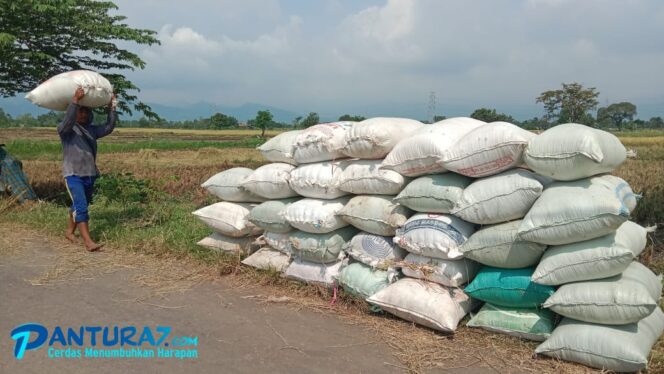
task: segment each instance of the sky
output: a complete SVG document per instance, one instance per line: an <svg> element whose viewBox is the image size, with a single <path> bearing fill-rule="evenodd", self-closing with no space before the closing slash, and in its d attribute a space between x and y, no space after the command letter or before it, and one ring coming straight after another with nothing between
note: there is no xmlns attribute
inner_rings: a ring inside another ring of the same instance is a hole
<svg viewBox="0 0 664 374"><path fill-rule="evenodd" d="M148 63L146 69L127 74L142 90L138 96L142 101L175 106L182 106L203 101L226 106L260 103L302 113L316 111L326 118L342 114L387 115L426 118L431 92L435 92L436 114L451 116L467 115L478 107L495 108L520 120L543 115L543 108L534 100L542 91L559 88L562 82L577 82L600 91L600 105L628 100L638 105L640 119L664 114L664 0L477 0L473 1L427 0L281 0L117 0L118 14L126 15L129 26L157 30L160 46L126 45Z"/></svg>

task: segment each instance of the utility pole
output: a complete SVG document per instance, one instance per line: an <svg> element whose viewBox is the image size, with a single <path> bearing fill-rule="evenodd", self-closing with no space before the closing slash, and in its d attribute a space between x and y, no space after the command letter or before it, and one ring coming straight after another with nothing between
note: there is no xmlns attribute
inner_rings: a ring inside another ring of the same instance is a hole
<svg viewBox="0 0 664 374"><path fill-rule="evenodd" d="M429 96L429 98L427 110L427 115L429 122L433 124L436 111L436 95L434 91L430 91Z"/></svg>

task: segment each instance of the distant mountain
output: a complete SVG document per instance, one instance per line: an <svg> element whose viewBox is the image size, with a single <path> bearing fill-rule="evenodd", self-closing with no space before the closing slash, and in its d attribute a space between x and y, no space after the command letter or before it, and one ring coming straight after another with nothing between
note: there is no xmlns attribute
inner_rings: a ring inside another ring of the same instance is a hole
<svg viewBox="0 0 664 374"><path fill-rule="evenodd" d="M167 120L178 121L209 117L218 112L235 117L241 121L246 121L255 117L258 110L269 110L273 115L275 120L281 122L291 123L293 119L300 115L294 112L272 106L255 103L247 103L236 107L219 105L210 103L200 102L179 107L152 103L148 103L156 113ZM0 98L0 107L7 113L14 117L27 113L35 116L49 112L31 103L22 97L13 97L11 98ZM142 116L138 112L131 116L132 119L137 119Z"/></svg>

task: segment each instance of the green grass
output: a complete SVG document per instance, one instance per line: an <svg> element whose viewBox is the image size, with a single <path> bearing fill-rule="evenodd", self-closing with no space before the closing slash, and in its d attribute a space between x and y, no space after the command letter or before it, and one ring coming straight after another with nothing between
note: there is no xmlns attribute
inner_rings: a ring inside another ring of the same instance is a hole
<svg viewBox="0 0 664 374"><path fill-rule="evenodd" d="M177 198L154 190L147 181L137 180L128 175L103 176L107 181L100 180L94 203L90 207L90 223L91 235L95 238L116 247L138 252L157 253L169 252L184 256L192 256L210 264L218 261L219 255L213 251L196 246L197 242L210 234L211 230L195 218L191 213L198 208L187 197ZM6 211L0 217L0 221L24 224L55 235L63 235L66 226L67 200L43 201L31 209L19 207Z"/></svg>
<svg viewBox="0 0 664 374"><path fill-rule="evenodd" d="M127 143L99 143L98 148L98 153L112 153L135 152L145 149L149 149L165 151L172 150L195 150L203 148L216 148L220 149L235 148L254 148L263 143L263 140L258 138L249 138L236 141L187 141L171 140L149 141L142 141ZM60 142L46 141L37 141L25 139L17 139L6 144L6 148L11 154L19 159L25 160L36 159L60 159L62 156L62 146Z"/></svg>
<svg viewBox="0 0 664 374"><path fill-rule="evenodd" d="M616 131L612 131L613 134L619 137L651 137L664 136L664 129L644 129L640 130Z"/></svg>

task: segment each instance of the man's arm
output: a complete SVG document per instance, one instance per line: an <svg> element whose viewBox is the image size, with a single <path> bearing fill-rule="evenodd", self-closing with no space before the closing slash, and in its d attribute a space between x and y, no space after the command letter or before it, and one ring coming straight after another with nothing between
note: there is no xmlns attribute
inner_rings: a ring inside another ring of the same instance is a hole
<svg viewBox="0 0 664 374"><path fill-rule="evenodd" d="M80 99L85 95L84 91L82 87L78 87L71 102L68 106L65 116L62 122L58 125L57 130L60 135L63 135L71 132L76 122L76 117L79 106L78 104Z"/></svg>
<svg viewBox="0 0 664 374"><path fill-rule="evenodd" d="M106 136L112 133L115 127L117 119L117 114L115 110L116 106L116 99L115 95L113 95L109 104L109 110L106 123L102 126L93 126L95 132L96 138L101 138Z"/></svg>

